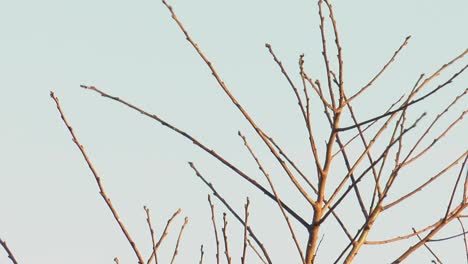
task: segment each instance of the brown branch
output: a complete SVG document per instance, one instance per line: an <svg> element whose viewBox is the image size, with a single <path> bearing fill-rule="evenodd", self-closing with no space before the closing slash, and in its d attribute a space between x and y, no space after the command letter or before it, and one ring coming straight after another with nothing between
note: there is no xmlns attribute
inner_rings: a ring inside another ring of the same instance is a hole
<svg viewBox="0 0 468 264"><path fill-rule="evenodd" d="M423 155L440 139L446 135L451 128L460 120L461 120L467 111L465 110L458 119L454 121L451 125L449 125L445 131L435 139L434 139L432 143L419 153L410 159L411 154L414 152L417 147L427 135L434 125L462 98L467 94L468 89L465 89L460 95L456 96L454 100L441 112L440 112L413 146L409 152L404 160L405 165L410 163L417 159Z"/></svg>
<svg viewBox="0 0 468 264"><path fill-rule="evenodd" d="M466 233L463 223L460 219L460 217L457 217L457 219L459 223L461 228L464 235L463 234L463 239L465 247L465 253L466 259L466 263L468 263L468 243L466 235L467 231Z"/></svg>
<svg viewBox="0 0 468 264"><path fill-rule="evenodd" d="M224 251L226 258L228 264L231 264L231 258L229 254L229 247L228 243L227 228L228 223L227 220L226 213L223 213L223 222L224 224L222 230L224 241L225 247L225 251Z"/></svg>
<svg viewBox="0 0 468 264"><path fill-rule="evenodd" d="M248 237L247 235L248 219L249 213L248 208L249 210L250 201L248 197L245 205L245 209L244 232L243 245L243 249L242 253L241 262L243 264L245 264L246 257L247 241Z"/></svg>
<svg viewBox="0 0 468 264"><path fill-rule="evenodd" d="M325 215L321 218L320 223L323 223L329 215L331 211L333 211L343 200L347 195L354 187L355 184L359 183L366 174L370 171L372 167L379 163L385 155L385 153L391 149L395 143L397 143L399 138L397 138L387 146L387 147L379 157L379 158L374 161L374 163L370 164L367 169L364 170L354 183L351 184L348 188L335 203L333 206L329 207L329 211L325 213ZM419 117L413 124L413 125L408 128L404 131L400 137L407 133L409 131L416 127L418 123L425 114L425 113ZM346 174L339 187L340 189L343 187L340 187L347 179L350 175L351 172L352 174L354 169ZM360 157L357 162L359 162L359 159L362 159L366 151L370 151L367 149ZM335 191L332 197L337 195L339 191ZM369 148L373 143L375 137L374 138L369 145ZM327 204L331 203L330 199ZM376 133L379 134L380 132ZM355 168L355 166L352 167Z"/></svg>
<svg viewBox="0 0 468 264"><path fill-rule="evenodd" d="M244 117L269 149L290 179L294 184L296 188L302 195L312 206L316 206L315 202L303 188L292 173L288 166L281 158L272 144L268 140L267 136L263 132L250 116L249 114L241 105L230 91L225 83L217 72L213 65L199 47L193 40L176 15L172 7L164 0L162 0L163 4L167 7L172 16L173 20L176 22L180 29L184 34L187 40L192 46L208 67L221 88L231 101L237 108L241 112Z"/></svg>
<svg viewBox="0 0 468 264"><path fill-rule="evenodd" d="M204 252L203 247L203 243L200 248L200 259L199 264L202 264L203 262Z"/></svg>
<svg viewBox="0 0 468 264"><path fill-rule="evenodd" d="M336 142L337 142L341 152L347 171L351 171L352 170L346 150L343 144L339 135L340 134L336 134ZM357 200L363 214L364 218L368 218L368 213L366 209L361 195L358 187L356 183L354 186L354 190L356 195ZM332 127L333 126L333 122L332 118L328 112L325 112L326 116L330 126ZM368 147L366 142L365 141L362 130L358 129L360 133L360 134L366 148ZM348 104L348 108L351 113L352 116L356 123L355 117L352 109L350 105L351 104ZM351 182L355 182L356 181L354 175L354 173L351 173L350 176ZM346 97L343 91L342 97L346 99ZM327 207L329 207L331 203L326 202ZM331 160L334 158L333 153L331 156ZM369 156L369 152L367 152L368 157Z"/></svg>
<svg viewBox="0 0 468 264"><path fill-rule="evenodd" d="M280 67L281 71L289 83L294 92L304 120L308 134L309 142L314 158L317 170L322 171L321 167L319 157L317 153L317 150L315 141L312 128L312 125L310 121L309 108L309 100L305 86L305 82L303 83L304 87L304 92L306 95L307 104L306 107L303 105L302 100L299 94L298 90L290 78L283 66L281 61L277 57L272 48L270 44L267 43L265 46L267 47L274 60L278 65ZM301 56L300 62L301 74L303 71L302 65L303 61Z"/></svg>
<svg viewBox="0 0 468 264"><path fill-rule="evenodd" d="M428 243L424 243L424 246L438 262L440 264L442 264L442 261L440 259L435 253L427 244ZM421 240L423 239L421 237L418 233L417 235L418 239ZM413 228L412 227L414 233L415 232L417 231Z"/></svg>
<svg viewBox="0 0 468 264"><path fill-rule="evenodd" d="M258 257L262 262L262 263L267 264L267 263L256 248L254 247L249 239L247 239L248 244L251 249L255 252Z"/></svg>
<svg viewBox="0 0 468 264"><path fill-rule="evenodd" d="M55 102L57 108L65 125L69 131L73 139L73 141L80 151L88 166L94 176L96 182L100 191L100 194L106 203L114 218L123 233L131 246L138 260L139 264L145 263L141 254L127 229L120 218L110 199L106 193L102 184L101 179L88 156L83 146L79 141L73 129L68 122L63 112L59 103L59 100L51 90L50 95Z"/></svg>
<svg viewBox="0 0 468 264"><path fill-rule="evenodd" d="M278 150L279 152L286 160L300 175L309 185L317 195L318 192L317 189L304 174L288 156L275 142L270 136L269 139L275 146ZM332 211L332 213L335 218L342 229L343 231L350 240L353 239L343 222L335 211ZM323 201L327 202L327 199Z"/></svg>
<svg viewBox="0 0 468 264"><path fill-rule="evenodd" d="M309 124L310 124L310 100L309 95L307 89L306 80L304 70L304 54L301 54L299 58L299 65L300 71L299 73L301 77L303 87L303 91L306 101L305 112L306 110L306 123Z"/></svg>
<svg viewBox="0 0 468 264"><path fill-rule="evenodd" d="M152 226L151 221L149 209L145 206L144 205L144 209L146 213L147 217L147 222L150 232L152 244L152 254L154 254L155 258L155 263L158 264L158 260L156 250L157 250L156 245L154 234L154 230Z"/></svg>
<svg viewBox="0 0 468 264"><path fill-rule="evenodd" d="M363 133L373 126L373 125L377 123L377 119L366 126L361 132L359 131L351 138L338 150L333 154L333 157L337 156L342 150L343 149L345 148L358 137L360 136L360 133ZM397 104L402 100L404 96L401 96L400 98L389 107L385 113L387 113Z"/></svg>
<svg viewBox="0 0 468 264"><path fill-rule="evenodd" d="M5 241L0 238L0 245L2 245L2 246L8 255L8 259L9 257L13 264L18 264L18 263L12 252L7 245L6 241Z"/></svg>
<svg viewBox="0 0 468 264"><path fill-rule="evenodd" d="M295 163L283 150L275 141L272 137L268 137L268 138L277 149L279 153L294 169L309 186L309 188L310 186L316 195L318 192L317 188L316 188L310 180L305 175L302 171Z"/></svg>
<svg viewBox="0 0 468 264"><path fill-rule="evenodd" d="M335 110L325 97L321 88L320 83L318 80L314 82L305 72L303 72L303 76L312 87L324 105L326 110L330 110L334 112Z"/></svg>
<svg viewBox="0 0 468 264"><path fill-rule="evenodd" d="M386 70L395 60L397 56L400 52L408 43L411 37L412 36L407 36L403 43L400 46L390 59L381 69L371 80L356 93L352 96L346 100L346 103L349 103L360 95L372 85Z"/></svg>
<svg viewBox="0 0 468 264"><path fill-rule="evenodd" d="M453 200L454 199L457 188L463 173L465 171L465 167L467 163L468 159L468 155L466 155L464 161L461 166L460 171L457 178L453 188L452 191L452 192L447 209L446 213L444 217L445 218L447 218L450 211L450 207L452 206ZM468 176L468 172L467 170L467 175L464 177L467 178ZM462 200L463 202L463 199Z"/></svg>
<svg viewBox="0 0 468 264"><path fill-rule="evenodd" d="M468 232L463 232L465 233L461 233L454 235L453 235L446 237L435 239L431 239L427 241L428 243L431 242L440 242L453 239L458 237L463 236L468 233ZM459 218L458 216L457 219Z"/></svg>
<svg viewBox="0 0 468 264"><path fill-rule="evenodd" d="M307 122L308 119L306 109L299 94L298 90L293 82L289 76L282 63L277 57L273 50L270 43L266 43L265 46L268 49L274 60L276 62L285 78L286 78L294 93L298 102L299 107L305 121Z"/></svg>
<svg viewBox="0 0 468 264"><path fill-rule="evenodd" d="M219 246L219 241L218 234L215 217L214 204L213 204L211 199L211 195L208 195L208 200L210 205L211 213L212 224L213 226L215 239L216 245L216 263L218 264L220 263Z"/></svg>
<svg viewBox="0 0 468 264"><path fill-rule="evenodd" d="M162 125L167 127L178 134L192 142L192 143L206 152L215 158L227 167L246 180L252 185L262 192L271 199L275 201L274 195L250 177L245 173L224 158L212 149L208 147L197 139L192 136L186 132L167 122L155 114L151 114L140 108L124 100L104 92L93 86L89 86L81 85L82 88L93 91L99 94L103 97L108 98L112 100L120 103L150 118L158 122ZM283 201L282 203L285 209L290 214L305 227L308 227L308 223L300 216L295 212L287 205Z"/></svg>
<svg viewBox="0 0 468 264"><path fill-rule="evenodd" d="M402 253L400 257L399 257L394 261L391 263L396 264L401 263L409 256L419 248L423 245L435 235L444 227L454 219L456 219L464 210L468 205L468 204L464 203L462 203L456 207L449 215L448 217L444 219L432 230L423 238L417 243L413 245L408 249Z"/></svg>
<svg viewBox="0 0 468 264"><path fill-rule="evenodd" d="M378 116L359 123L359 124L346 127L338 128L340 132L349 130L368 123L378 120L395 113L403 110L419 102L424 100L433 95L449 84L461 74L465 71L468 65L465 65L461 70L457 72L448 80L433 90L429 92L425 95L417 99L415 99L409 102L404 104L395 110L382 114ZM440 74L441 71L456 61L462 58L466 54L468 50L467 50L453 60L443 66L441 69L425 80L423 82L416 90L418 93L424 85L428 83L428 80L432 80L436 75Z"/></svg>
<svg viewBox="0 0 468 264"><path fill-rule="evenodd" d="M455 160L439 172L439 173L432 177L428 180L412 191L401 197L393 202L390 203L384 206L384 210L386 210L400 203L408 198L412 196L416 193L422 190L427 186L443 175L450 169L456 165L462 159L467 156L468 152L468 151L466 151L463 153Z"/></svg>
<svg viewBox="0 0 468 264"><path fill-rule="evenodd" d="M342 55L342 48L340 42L336 20L334 16L334 12L332 6L329 2L328 0L324 0L328 8L330 21L332 22L332 26L335 38L335 43L337 52L338 66L339 70L338 77L338 86L340 94L339 104L341 109L343 107L345 103L344 88L344 82L343 71L344 65ZM330 72L332 72L331 69Z"/></svg>
<svg viewBox="0 0 468 264"><path fill-rule="evenodd" d="M168 234L168 231L169 227L174 219L175 219L175 217L181 213L181 209L179 208L170 218L167 222L165 227L157 243L156 244L155 248L153 251L153 253L149 258L147 262L147 264L150 264L152 261L156 256L157 255L153 254L157 252L157 250L165 238Z"/></svg>
<svg viewBox="0 0 468 264"><path fill-rule="evenodd" d="M277 200L277 203L280 209L287 224L292 237L297 249L303 263L305 263L304 256L291 223L285 211L280 202L280 199L275 187L270 176L266 171L251 148L246 139L239 130L238 134L242 139L246 148L247 148L252 157L255 161L263 175L265 176Z"/></svg>
<svg viewBox="0 0 468 264"><path fill-rule="evenodd" d="M364 243L367 245L379 245L391 243L403 240L408 239L417 235L418 234L420 234L429 230L440 224L443 220L441 219L439 220L433 224L430 225L415 232L404 235L399 236L389 239L384 240L374 241L369 240Z"/></svg>
<svg viewBox="0 0 468 264"><path fill-rule="evenodd" d="M319 10L320 24L320 28L322 44L322 53L326 69L327 80L329 93L331 100L331 104L333 109L336 109L336 105L335 100L334 93L332 89L332 83L330 73L331 70L329 61L328 57L326 40L325 31L324 27L325 19L322 13L322 5L323 1L319 0L318 3Z"/></svg>
<svg viewBox="0 0 468 264"><path fill-rule="evenodd" d="M199 177L206 186L209 187L215 197L218 198L238 221L244 226L245 226L245 222L244 221L239 215L227 202L218 192L214 187L212 183L208 182L201 174L195 166L193 162L189 162L190 167L193 169L197 177ZM253 232L249 225L248 230L249 234L254 240L261 249L263 253L269 264L273 264L268 253L265 247L264 246Z"/></svg>
<svg viewBox="0 0 468 264"><path fill-rule="evenodd" d="M462 120L468 111L468 110L466 110L461 113L459 117L450 124L441 134L437 137L423 150L410 159L405 161L403 165L405 166L413 162L421 157L429 150L438 142L444 137L447 135L450 130Z"/></svg>
<svg viewBox="0 0 468 264"><path fill-rule="evenodd" d="M172 257L171 264L173 264L178 253L178 250L180 243L183 232L188 223L188 217L185 217L184 222L184 223L181 227L177 240L173 255Z"/></svg>

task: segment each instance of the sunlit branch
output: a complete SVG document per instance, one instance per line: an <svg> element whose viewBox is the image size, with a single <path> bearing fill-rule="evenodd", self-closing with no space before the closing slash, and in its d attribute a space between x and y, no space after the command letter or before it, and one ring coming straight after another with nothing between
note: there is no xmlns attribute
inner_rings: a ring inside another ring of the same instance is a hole
<svg viewBox="0 0 468 264"><path fill-rule="evenodd" d="M291 223L285 211L280 202L280 199L275 187L269 174L268 174L248 143L245 137L245 136L242 135L240 131L239 130L239 135L242 139L245 145L252 157L255 161L263 175L265 176L277 200L277 203L280 209L287 224L292 237L297 249L303 263L305 263L304 256L302 251Z"/></svg>
<svg viewBox="0 0 468 264"><path fill-rule="evenodd" d="M193 162L189 162L190 167L193 169L197 177L199 177L202 181L213 193L213 194L229 211L242 225L242 226L246 226L244 221L239 215L230 205L219 193L214 187L212 183L208 182L202 175L195 166ZM273 263L272 262L268 253L265 247L264 246L253 232L249 225L247 228L249 233L249 234L261 249L263 254L267 260L269 264Z"/></svg>
<svg viewBox="0 0 468 264"><path fill-rule="evenodd" d="M67 120L63 112L58 99L53 92L50 92L50 96L55 102L57 109L61 116L63 122L69 131L73 139L73 141L80 151L84 159L92 173L98 186L101 196L104 200L112 214L115 220L131 246L138 260L138 264L144 264L143 258L140 252L130 234L127 230L120 217L113 205L110 199L106 193L102 184L101 179L93 165L84 148L79 141L73 129Z"/></svg>
<svg viewBox="0 0 468 264"><path fill-rule="evenodd" d="M258 189L271 199L275 201L274 195L238 168L224 158L212 149L208 147L197 139L192 136L186 132L167 122L165 120L154 114L151 114L140 108L118 97L113 96L104 92L93 86L89 86L81 85L82 88L93 91L97 93L106 98L113 100L122 104L152 119L158 122L162 125L167 127L178 134L185 138L189 140L198 147L215 158ZM309 224L301 217L296 213L287 205L283 203L285 210L289 213L306 228Z"/></svg>
<svg viewBox="0 0 468 264"><path fill-rule="evenodd" d="M148 259L147 264L149 264L152 262L153 258L156 258L157 256L156 254L159 247L162 243L168 234L168 230L172 222L175 218L177 216L181 213L181 209L179 208L176 212L172 213L174 214L169 218L163 231L160 237L153 250L153 252L149 258Z"/></svg>
<svg viewBox="0 0 468 264"><path fill-rule="evenodd" d="M181 227L177 240L174 250L173 256L172 257L171 264L173 264L175 260L178 253L178 251L181 239L183 232L185 229L188 223L188 217L185 217L184 222L184 223Z"/></svg>
<svg viewBox="0 0 468 264"><path fill-rule="evenodd" d="M218 264L220 263L220 259L219 240L216 222L215 215L214 205L211 200L211 195L208 195L208 199L210 207L212 223L214 231L215 240L216 244L216 263Z"/></svg>

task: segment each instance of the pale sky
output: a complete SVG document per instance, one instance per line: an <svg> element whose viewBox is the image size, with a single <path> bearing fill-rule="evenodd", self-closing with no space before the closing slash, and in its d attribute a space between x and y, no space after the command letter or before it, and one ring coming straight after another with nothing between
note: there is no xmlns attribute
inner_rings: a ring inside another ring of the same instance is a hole
<svg viewBox="0 0 468 264"><path fill-rule="evenodd" d="M194 161L198 168L242 214L246 195L251 199L251 225L270 251L274 263L300 263L283 219L277 206L190 142L150 119L78 86L92 85L129 101L189 132L267 186L266 182L237 135L238 129L243 132L271 170L284 198L309 221L312 213L300 195L296 195L266 149L241 115L219 88L207 67L188 43L161 1L89 1L26 1L21 1L0 1L0 65L1 79L0 120L0 238L7 241L20 263L112 263L116 255L122 263L137 263L134 254L99 194L94 179L61 120L49 93L53 90L60 99L65 113L102 177L107 192L145 256L149 254L151 245L143 205L149 206L158 236L172 212L182 207L182 213L173 224L168 238L160 249L160 261L167 264L184 217L190 217L179 252L178 263L198 263L200 245L205 244L205 263L214 263L214 243L206 188L187 165L187 161ZM308 72L325 83L316 1L190 1L172 0L170 3L195 40L210 59L232 92L266 131L279 141L313 179L313 167L303 123L292 91L263 44L269 42L296 83L300 84L298 57L304 52ZM346 86L351 93L366 83L394 53L408 35L412 35L410 42L397 61L355 107L362 118L375 116L410 89L421 73L431 73L467 48L468 37L466 33L468 0L367 1L333 1L343 49ZM412 227L422 227L437 220L444 212L459 166L447 174L447 182L428 190L378 223L386 227L369 235L369 239L377 240L410 233ZM403 193L420 183L416 177L429 178L468 147L466 119L425 159L413 167L398 187ZM411 244L396 243L385 247L365 246L354 263L388 263ZM425 124L465 88L468 79L465 74L456 80L450 89L415 110L413 119L426 110L430 115ZM319 263L331 263L341 249L336 242L343 238L336 224L332 223L322 229L325 235L322 247L317 256ZM461 263L465 261L463 240L459 238L446 243L432 244L444 263ZM228 214L233 262L238 263L242 246L242 227ZM431 263L432 257L421 248L407 263ZM433 83L433 88L467 63L466 58ZM449 121L455 119L467 106L466 98L448 116ZM459 226L454 223L438 237L460 233ZM316 129L322 143L328 129L324 124ZM225 208L216 200L217 219L221 220ZM352 212L344 206L342 213L354 224ZM10 263L4 251L0 249L0 264ZM247 263L257 263L255 256L249 251ZM321 104L312 109L320 115L323 110ZM305 246L306 234L299 236Z"/></svg>

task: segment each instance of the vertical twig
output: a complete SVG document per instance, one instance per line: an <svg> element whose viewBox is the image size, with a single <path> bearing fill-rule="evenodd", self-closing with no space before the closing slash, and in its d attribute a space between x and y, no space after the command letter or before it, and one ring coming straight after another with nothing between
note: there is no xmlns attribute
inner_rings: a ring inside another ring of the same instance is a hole
<svg viewBox="0 0 468 264"><path fill-rule="evenodd" d="M266 260L263 258L259 252L253 245L249 239L247 239L248 244L251 249L255 252L258 257L262 262L262 263L267 264Z"/></svg>
<svg viewBox="0 0 468 264"><path fill-rule="evenodd" d="M185 217L184 222L184 223L181 227L177 240L173 255L172 257L171 264L173 264L175 260L178 253L178 251L182 235L185 228L188 223L188 217Z"/></svg>
<svg viewBox="0 0 468 264"><path fill-rule="evenodd" d="M212 183L208 182L198 170L195 166L193 162L189 162L190 167L193 169L197 177L199 177L206 186L209 187L215 197L219 199L231 213L244 227L244 222L240 216L218 192L214 187ZM248 230L249 234L261 249L263 253L269 264L273 264L272 263L271 259L265 247L254 233L252 229L248 225Z"/></svg>
<svg viewBox="0 0 468 264"><path fill-rule="evenodd" d="M305 261L303 253L300 246L293 228L291 223L290 222L289 218L286 213L280 202L280 198L278 194L270 176L263 167L262 165L253 151L248 143L246 138L242 134L239 130L238 134L242 139L245 145L252 157L255 161L257 163L258 167L264 175L266 178L269 184L271 189L277 200L278 205L285 219L292 237L297 249L301 259L304 264L306 262Z"/></svg>
<svg viewBox="0 0 468 264"><path fill-rule="evenodd" d="M203 247L203 243L200 248L200 259L199 264L202 264L203 262L204 252Z"/></svg>
<svg viewBox="0 0 468 264"><path fill-rule="evenodd" d="M144 209L146 213L147 217L147 222L150 232L152 244L152 253L155 257L155 263L158 264L158 260L156 250L157 250L156 245L154 234L154 230L152 226L151 221L149 209L145 206L144 205Z"/></svg>
<svg viewBox="0 0 468 264"><path fill-rule="evenodd" d="M224 241L225 247L225 252L226 259L228 264L231 264L231 258L229 252L228 238L227 233L227 227L228 223L227 221L227 217L226 213L223 213L223 222L224 224L222 229Z"/></svg>
<svg viewBox="0 0 468 264"><path fill-rule="evenodd" d="M171 217L167 222L165 227L157 243L156 244L155 248L152 253L147 262L147 264L149 264L152 262L153 258L155 258L158 256L154 253L156 253L159 247L165 238L168 234L168 231L169 227L174 219L175 219L175 217L181 213L181 209L179 208Z"/></svg>
<svg viewBox="0 0 468 264"><path fill-rule="evenodd" d="M453 200L455 196L456 191L459 183L464 171L465 171L465 167L467 163L468 159L468 154L467 156L466 154L465 159L461 166L460 171L457 178L453 188L452 191L451 197L450 198L449 203L447 207L446 213L444 217L445 220L448 217ZM466 174L465 179L468 175L468 171L466 171L467 175Z"/></svg>
<svg viewBox="0 0 468 264"><path fill-rule="evenodd" d="M215 239L216 245L216 263L218 264L220 263L219 244L219 240L215 216L214 204L213 204L211 199L211 195L208 195L208 199L211 211L211 216L214 232Z"/></svg>
<svg viewBox="0 0 468 264"><path fill-rule="evenodd" d="M443 264L443 263L440 259L435 253L427 244L428 243L424 243L424 246L431 254L437 261L439 264ZM421 236L418 234L416 234L418 238L420 240L421 240ZM412 229L414 233L415 232L416 233L416 231L413 227Z"/></svg>
<svg viewBox="0 0 468 264"><path fill-rule="evenodd" d="M295 176L291 171L288 165L284 162L279 154L268 138L260 127L256 123L250 115L238 101L234 95L231 92L216 70L212 63L195 42L191 37L181 22L176 15L172 7L164 0L162 0L163 3L167 8L171 14L172 18L177 24L184 35L186 39L192 46L210 70L213 76L216 80L220 87L228 97L231 101L241 113L265 144L276 159L284 171L288 176L298 191L311 206L315 207L318 205L315 201L297 180Z"/></svg>
<svg viewBox="0 0 468 264"><path fill-rule="evenodd" d="M162 125L167 127L176 133L192 142L195 145L219 161L224 165L246 180L264 194L274 201L277 201L274 195L257 182L251 178L245 173L224 158L211 148L202 143L197 139L192 136L186 132L180 129L156 115L148 112L128 102L117 97L104 92L93 86L80 85L80 87L88 90L93 91L99 94L103 97L113 100L122 104L152 119L158 122ZM305 227L308 227L308 223L299 215L286 204L282 200L282 204L286 211Z"/></svg>
<svg viewBox="0 0 468 264"><path fill-rule="evenodd" d="M249 210L250 201L248 197L247 196L245 207L245 212L244 229L243 248L242 254L241 261L242 264L245 264L246 255L247 241L248 237L247 236L248 219L249 213L248 208Z"/></svg>

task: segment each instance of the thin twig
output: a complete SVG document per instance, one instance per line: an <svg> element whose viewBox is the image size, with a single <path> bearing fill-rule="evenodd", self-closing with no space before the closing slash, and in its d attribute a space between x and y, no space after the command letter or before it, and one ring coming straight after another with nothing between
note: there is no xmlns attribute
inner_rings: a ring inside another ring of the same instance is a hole
<svg viewBox="0 0 468 264"><path fill-rule="evenodd" d="M100 194L106 203L109 209L112 213L115 220L118 224L121 230L127 239L133 250L138 260L138 264L143 264L144 262L143 258L140 252L130 234L120 218L110 199L106 193L102 184L101 179L93 165L84 148L79 141L73 130L71 126L68 122L63 112L59 103L59 100L51 90L50 94L51 98L55 101L57 108L65 125L69 131L73 139L73 141L80 151L88 166L94 176L96 182L100 191Z"/></svg>
<svg viewBox="0 0 468 264"><path fill-rule="evenodd" d="M461 228L464 235L463 234L463 238L465 249L466 263L468 263L468 247L467 234L466 236L467 232L465 230L463 223L460 218L461 217L457 217L457 219L459 223Z"/></svg>
<svg viewBox="0 0 468 264"><path fill-rule="evenodd" d="M437 261L439 264L443 264L443 263L440 259L435 253L427 244L426 242L424 245L424 246L431 254ZM421 239L421 237L418 233L417 236L418 237L420 241ZM413 232L415 232L417 231L413 228L412 227Z"/></svg>
<svg viewBox="0 0 468 264"><path fill-rule="evenodd" d="M215 213L214 204L213 204L211 199L211 195L208 195L208 199L210 207L212 223L214 231L215 240L216 244L216 263L218 264L220 263L219 244L219 240L217 228L215 217Z"/></svg>
<svg viewBox="0 0 468 264"><path fill-rule="evenodd" d="M185 217L184 222L184 223L181 227L177 240L173 255L172 257L171 264L173 264L178 253L178 251L182 235L184 230L188 223L188 217Z"/></svg>
<svg viewBox="0 0 468 264"><path fill-rule="evenodd" d="M209 187L215 197L219 199L231 213L242 225L243 226L245 225L244 221L239 215L229 204L218 192L214 187L212 183L208 182L202 175L195 166L193 162L189 162L190 167L193 169L197 177L199 177L206 186ZM254 240L261 249L263 253L269 264L273 264L268 253L265 247L253 232L253 230L248 225L248 230L249 234Z"/></svg>
<svg viewBox="0 0 468 264"><path fill-rule="evenodd" d="M309 107L309 98L308 98L305 86L305 82L303 83L307 101L305 107L300 96L298 90L294 84L283 66L281 61L277 57L272 48L270 44L264 44L268 49L274 60L278 65L280 67L281 71L287 80L293 90L295 95L305 123L308 134L309 142L312 152L314 156L315 163L318 170L321 171L321 167L320 160L318 154L312 127L312 123L310 122ZM303 71L302 65L303 61L301 56L300 62L301 74Z"/></svg>
<svg viewBox="0 0 468 264"><path fill-rule="evenodd" d="M376 241L367 240L365 243L367 245L379 245L391 243L408 239L417 235L418 234L420 234L429 230L440 224L443 220L441 219L436 222L430 225L415 232L413 230L413 232L406 235L403 235L399 236L389 239L382 240Z"/></svg>
<svg viewBox="0 0 468 264"><path fill-rule="evenodd" d="M245 264L246 257L247 241L248 238L247 233L248 222L249 210L250 201L248 197L247 196L245 207L245 212L244 229L243 248L242 254L241 261L242 264Z"/></svg>
<svg viewBox="0 0 468 264"><path fill-rule="evenodd" d="M468 66L466 64L461 70L457 72L449 79L445 82L436 87L435 89L429 92L425 95L417 99L415 99L409 102L404 104L398 108L392 111L388 112L367 120L351 126L338 128L338 131L345 131L350 130L363 125L374 121L379 120L385 117L408 108L409 107L419 102L424 100L433 95L457 78L460 74L464 72ZM442 71L444 69L450 65L463 57L468 51L467 50L448 63L444 65L444 66L431 76L424 80L422 84L416 89L416 92L419 92L424 85L426 84Z"/></svg>
<svg viewBox="0 0 468 264"><path fill-rule="evenodd" d="M305 263L305 261L303 253L300 246L296 235L289 219L284 209L281 205L279 196L274 185L270 176L266 171L248 143L246 138L242 134L239 130L238 134L242 139L246 147L258 166L258 167L263 174L266 178L277 200L278 205L288 226L290 232L297 249L303 263Z"/></svg>
<svg viewBox="0 0 468 264"><path fill-rule="evenodd" d="M9 257L10 259L13 263L14 264L18 264L17 260L16 259L11 251L7 245L6 241L5 241L0 238L0 243L8 255L8 259Z"/></svg>
<svg viewBox="0 0 468 264"><path fill-rule="evenodd" d="M156 244L155 248L152 253L156 253L157 251L157 250L165 238L168 234L168 231L169 227L174 219L175 219L175 217L181 213L181 209L180 208L175 212L173 214L167 222L165 227L157 243ZM150 264L152 261L156 256L155 254L152 254L149 258L147 262L147 264Z"/></svg>
<svg viewBox="0 0 468 264"><path fill-rule="evenodd" d="M228 238L227 233L227 225L228 225L226 213L223 213L223 222L224 224L222 230L224 241L225 249L224 254L225 252L226 259L228 264L231 264L231 258L229 252Z"/></svg>
<svg viewBox="0 0 468 264"><path fill-rule="evenodd" d="M152 254L156 255L155 256L155 263L158 264L158 260L156 252L157 248L156 249L156 244L154 234L154 230L152 226L149 209L145 206L144 205L144 209L146 213L147 217L147 222L150 232L152 244Z"/></svg>
<svg viewBox="0 0 468 264"><path fill-rule="evenodd" d="M203 243L200 248L200 259L199 264L202 264L203 262L204 252L203 247Z"/></svg>
<svg viewBox="0 0 468 264"><path fill-rule="evenodd" d="M465 167L467 163L468 159L468 154L467 156L466 154L465 159L461 166L460 171L457 178L453 188L452 191L452 193L449 201L444 219L447 218L450 211L455 194L457 190L458 185L460 181L464 171L465 171ZM467 175L464 177L467 177L468 175L468 171L466 171Z"/></svg>
<svg viewBox="0 0 468 264"><path fill-rule="evenodd" d="M93 91L99 94L103 97L111 99L124 105L154 120L158 122L162 125L167 127L178 134L185 138L189 140L195 145L203 150L215 158L227 167L234 171L238 175L250 183L267 196L274 201L276 201L274 195L230 162L228 161L212 149L208 147L197 139L192 136L186 132L167 122L155 114L151 114L140 108L124 100L104 92L93 86L89 86L81 85L81 87L88 90ZM288 213L292 216L305 227L308 227L308 223L300 216L295 212L287 205L282 201L283 206Z"/></svg>

